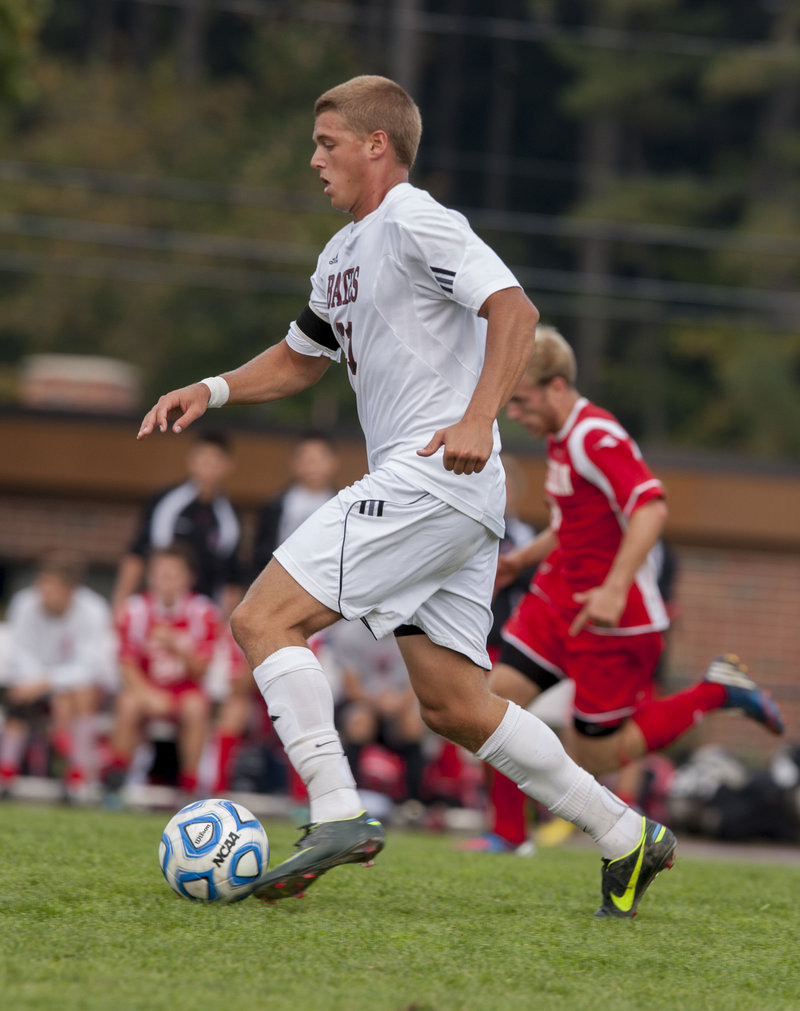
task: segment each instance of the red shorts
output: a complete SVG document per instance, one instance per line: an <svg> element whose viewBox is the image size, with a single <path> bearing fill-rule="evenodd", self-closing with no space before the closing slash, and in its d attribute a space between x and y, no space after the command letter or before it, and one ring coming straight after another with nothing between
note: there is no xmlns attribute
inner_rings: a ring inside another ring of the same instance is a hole
<svg viewBox="0 0 800 1011"><path fill-rule="evenodd" d="M163 717L165 719L177 719L180 713L180 703L185 696L193 694L206 698L206 693L203 686L194 681L188 680L167 684L159 684L151 682L158 689L172 696L171 712Z"/></svg>
<svg viewBox="0 0 800 1011"><path fill-rule="evenodd" d="M527 593L502 629L503 640L533 663L528 671L521 671L538 683L535 668L540 667L553 676L549 684L566 676L575 682L574 715L576 719L597 727L614 726L632 714L635 708L652 697L654 674L664 644L661 632L647 632L633 635L603 634L583 628L576 636L569 636L569 626L574 618L554 608L550 602L534 593ZM508 662L507 655L500 662Z"/></svg>

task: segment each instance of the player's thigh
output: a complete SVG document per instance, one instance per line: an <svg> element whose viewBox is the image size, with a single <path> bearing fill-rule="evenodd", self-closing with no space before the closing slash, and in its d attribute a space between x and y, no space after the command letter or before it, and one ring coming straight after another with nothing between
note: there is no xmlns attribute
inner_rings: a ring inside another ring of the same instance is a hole
<svg viewBox="0 0 800 1011"><path fill-rule="evenodd" d="M587 737L577 732L573 738L572 748L575 761L589 772L596 776L617 770L620 766L620 751L622 728L620 727L607 736L597 737Z"/></svg>
<svg viewBox="0 0 800 1011"><path fill-rule="evenodd" d="M149 716L147 704L143 695L127 687L122 687L118 693L115 701L114 712L115 723L120 726L129 727L134 726Z"/></svg>
<svg viewBox="0 0 800 1011"><path fill-rule="evenodd" d="M576 731L572 737L571 752L577 763L594 775L598 776L619 770L632 761L646 753L646 744L639 728L632 720L626 719L609 733L602 736L588 736Z"/></svg>
<svg viewBox="0 0 800 1011"><path fill-rule="evenodd" d="M304 639L337 620L340 615L317 599L296 580L274 557L252 584L231 617L231 629L239 645L245 653L251 666L262 661L263 647L253 659L254 642L260 643L265 639L269 639L268 652L289 644L295 638Z"/></svg>

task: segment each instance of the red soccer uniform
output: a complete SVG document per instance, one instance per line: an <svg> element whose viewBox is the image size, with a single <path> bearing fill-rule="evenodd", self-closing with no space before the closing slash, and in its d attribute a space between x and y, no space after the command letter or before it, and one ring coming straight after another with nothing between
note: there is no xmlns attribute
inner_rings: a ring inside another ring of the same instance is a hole
<svg viewBox="0 0 800 1011"><path fill-rule="evenodd" d="M211 600L202 595L191 593L181 597L173 607L164 607L147 592L130 597L125 603L119 624L120 661L132 663L140 667L147 679L155 686L178 693L189 688L198 689L198 681L192 677L183 659L174 652L164 647L157 639L157 629L165 627L180 634L196 656L210 661L221 633L220 613Z"/></svg>
<svg viewBox="0 0 800 1011"><path fill-rule="evenodd" d="M628 716L652 692L652 677L663 643L661 632L669 625L666 609L658 589L655 561L649 558L634 580L618 628L600 628L588 624L575 636L569 636L569 626L583 606L575 601L574 594L602 585L619 549L630 516L640 506L663 495L663 487L645 463L637 446L613 415L581 397L561 430L548 438L546 488L551 518L550 526L558 538L558 546L539 566L528 593L503 629L503 639L556 677L570 676L575 682L575 715L587 723L611 725Z"/></svg>
<svg viewBox="0 0 800 1011"><path fill-rule="evenodd" d="M582 607L574 601L574 594L602 584L616 556L630 516L640 506L664 495L662 484L650 471L636 444L611 414L581 397L561 431L548 438L546 489L551 516L550 527L558 535L558 546L538 569L532 584L534 591L552 601L559 610L574 616ZM651 559L640 571L630 591L626 607L617 629L594 629L601 634L626 635L665 629L668 625L667 613L657 585L655 562Z"/></svg>

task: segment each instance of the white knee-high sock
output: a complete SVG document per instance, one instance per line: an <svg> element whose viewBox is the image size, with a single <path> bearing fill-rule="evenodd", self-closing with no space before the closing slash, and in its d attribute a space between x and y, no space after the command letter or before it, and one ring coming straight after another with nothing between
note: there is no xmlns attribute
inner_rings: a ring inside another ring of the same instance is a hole
<svg viewBox="0 0 800 1011"><path fill-rule="evenodd" d="M597 782L593 776L570 759L554 732L540 720L510 701L505 715L494 732L479 750L477 756L516 782L524 792L592 836L606 859L613 859L627 854L640 842L643 819L613 794Z"/></svg>
<svg viewBox="0 0 800 1011"><path fill-rule="evenodd" d="M333 699L329 683L319 662L311 650L304 647L289 646L272 653L253 672L268 709L272 722L289 758L308 790L311 822L345 819L359 814L363 809L333 718Z"/></svg>

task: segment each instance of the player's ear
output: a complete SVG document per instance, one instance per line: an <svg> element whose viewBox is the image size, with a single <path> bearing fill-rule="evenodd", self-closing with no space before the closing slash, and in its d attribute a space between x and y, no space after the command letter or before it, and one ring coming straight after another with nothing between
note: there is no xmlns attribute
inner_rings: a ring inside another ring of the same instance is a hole
<svg viewBox="0 0 800 1011"><path fill-rule="evenodd" d="M385 131L381 130L376 130L368 135L368 151L371 157L376 158L383 156L391 148L391 144Z"/></svg>

